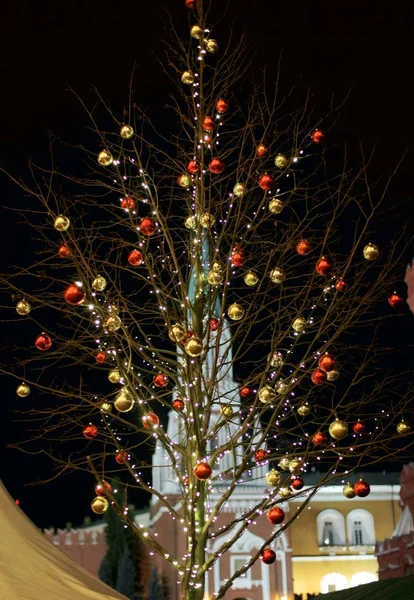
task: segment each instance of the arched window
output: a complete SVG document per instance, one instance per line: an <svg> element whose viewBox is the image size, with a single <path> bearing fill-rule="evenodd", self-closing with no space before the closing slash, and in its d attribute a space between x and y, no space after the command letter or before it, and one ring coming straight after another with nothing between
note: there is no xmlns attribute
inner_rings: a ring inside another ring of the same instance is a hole
<svg viewBox="0 0 414 600"><path fill-rule="evenodd" d="M361 585L362 585L373 582L378 580L377 576L369 572L357 572L352 576L351 581L351 587L355 587Z"/></svg>
<svg viewBox="0 0 414 600"><path fill-rule="evenodd" d="M338 510L328 509L319 513L317 517L317 526L318 544L320 547L327 546L325 547L334 546L346 546L345 529L345 521L343 516Z"/></svg>
<svg viewBox="0 0 414 600"><path fill-rule="evenodd" d="M375 528L374 519L371 513L364 509L356 509L347 514L347 522L348 542L350 546L358 546L375 545Z"/></svg>
<svg viewBox="0 0 414 600"><path fill-rule="evenodd" d="M327 574L322 577L320 586L320 590L322 594L323 594L339 590L348 589L349 586L347 578L343 575L337 572L333 572Z"/></svg>

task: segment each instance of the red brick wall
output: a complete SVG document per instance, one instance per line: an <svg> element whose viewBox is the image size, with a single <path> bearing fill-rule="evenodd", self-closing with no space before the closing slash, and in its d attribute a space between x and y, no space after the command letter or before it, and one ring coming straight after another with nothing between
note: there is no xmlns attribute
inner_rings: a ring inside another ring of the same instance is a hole
<svg viewBox="0 0 414 600"><path fill-rule="evenodd" d="M89 532L84 530L62 530L58 529L56 532L53 530L46 530L44 533L52 543L61 549L64 553L90 573L97 576L101 561L106 551L104 532L96 531Z"/></svg>

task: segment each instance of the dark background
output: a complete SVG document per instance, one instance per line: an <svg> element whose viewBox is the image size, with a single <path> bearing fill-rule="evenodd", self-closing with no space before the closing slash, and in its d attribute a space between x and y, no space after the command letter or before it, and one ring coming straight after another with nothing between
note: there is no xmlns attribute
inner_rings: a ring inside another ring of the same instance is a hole
<svg viewBox="0 0 414 600"><path fill-rule="evenodd" d="M119 114L128 99L128 85L132 69L136 65L136 100L152 110L162 130L162 111L170 84L157 63L156 56L163 57L160 39L169 35L164 27L166 7L172 15L177 30L182 37L188 37L188 12L183 0L85 1L5 1L0 8L1 120L0 161L14 173L23 170L27 157L34 156L40 160L48 154L48 130L64 139L87 144L87 117L68 87L72 87L87 103L92 99L91 87L95 86ZM378 175L392 168L412 138L414 98L412 80L414 71L413 24L413 4L411 0L401 0L393 4L388 2L285 2L262 0L212 0L213 18L224 16L214 35L223 44L231 29L237 37L245 26L255 47L253 62L246 76L246 85L267 65L270 80L282 51L282 80L286 89L300 77L313 88L313 102L317 115L323 115L334 94L338 102L351 92L331 135L336 142L342 140L351 144L359 137L369 146L379 139L374 169ZM12 412L16 397L2 381L1 394L1 477L8 489L38 526L63 526L67 520L79 525L84 515L90 514L91 481L83 476L65 477L48 485L31 487L27 484L50 475L50 466L37 457L29 457L4 448L19 436ZM1 255L4 266L30 258L30 240L16 229L13 213L3 209L1 217ZM410 151L399 171L390 200L395 206L394 219L402 225L411 211L413 156ZM2 177L1 182L1 205L11 207L21 193ZM401 279L412 255L408 253L400 265ZM10 339L3 339L2 345L11 343Z"/></svg>

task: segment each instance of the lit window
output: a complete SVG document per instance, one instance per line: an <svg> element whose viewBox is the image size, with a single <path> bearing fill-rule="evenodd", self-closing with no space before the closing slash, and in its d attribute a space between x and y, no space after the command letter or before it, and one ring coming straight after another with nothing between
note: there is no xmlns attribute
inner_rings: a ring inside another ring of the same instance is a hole
<svg viewBox="0 0 414 600"><path fill-rule="evenodd" d="M323 544L329 546L334 545L334 540L333 523L329 521L324 522L323 535Z"/></svg>
<svg viewBox="0 0 414 600"><path fill-rule="evenodd" d="M231 575L233 575L243 568L251 559L251 555L232 555L231 558L230 568L231 570ZM233 588L238 589L251 589L252 585L251 573L251 569L249 569L240 575L234 580L233 584Z"/></svg>

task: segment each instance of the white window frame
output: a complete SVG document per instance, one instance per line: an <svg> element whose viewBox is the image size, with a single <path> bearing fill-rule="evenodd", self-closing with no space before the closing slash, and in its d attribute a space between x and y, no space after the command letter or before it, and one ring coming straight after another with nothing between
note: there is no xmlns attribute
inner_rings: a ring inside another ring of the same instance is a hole
<svg viewBox="0 0 414 600"><path fill-rule="evenodd" d="M342 513L334 509L326 509L319 513L316 518L318 545L320 549L324 548L329 549L329 547L346 547L345 519ZM326 522L332 522L333 538L333 545L325 545L323 535Z"/></svg>
<svg viewBox="0 0 414 600"><path fill-rule="evenodd" d="M252 585L252 577L251 568L249 568L244 574L236 578L233 582L232 587L236 589L251 589ZM236 569L236 561L243 561L243 565L247 563L251 560L251 556L247 554L232 554L230 557L230 577L239 569Z"/></svg>
<svg viewBox="0 0 414 600"><path fill-rule="evenodd" d="M375 524L373 515L366 509L359 508L348 513L346 518L348 543L350 547L357 548L363 546L374 546L376 541ZM363 544L355 544L355 522L360 522L361 524L362 538Z"/></svg>

